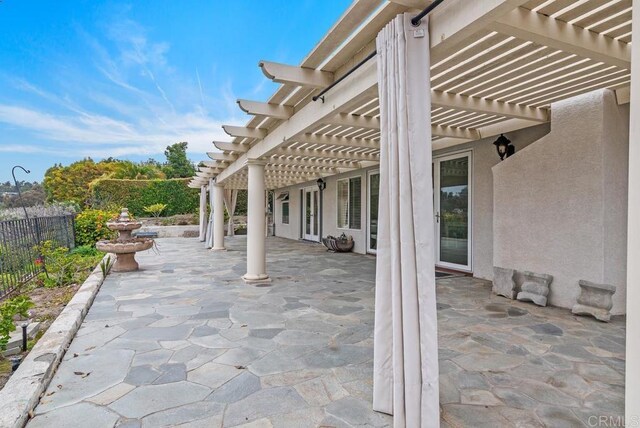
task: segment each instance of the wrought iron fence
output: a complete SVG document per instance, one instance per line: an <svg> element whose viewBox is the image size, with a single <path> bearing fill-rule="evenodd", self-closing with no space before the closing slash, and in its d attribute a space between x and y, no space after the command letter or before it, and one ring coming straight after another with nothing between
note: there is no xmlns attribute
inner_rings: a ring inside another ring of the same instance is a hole
<svg viewBox="0 0 640 428"><path fill-rule="evenodd" d="M39 243L51 240L55 245L73 248L75 243L74 222L74 215L64 215L66 216L47 217L2 221L0 223L0 300L5 297L20 286L30 280L43 271L44 265L37 248Z"/></svg>

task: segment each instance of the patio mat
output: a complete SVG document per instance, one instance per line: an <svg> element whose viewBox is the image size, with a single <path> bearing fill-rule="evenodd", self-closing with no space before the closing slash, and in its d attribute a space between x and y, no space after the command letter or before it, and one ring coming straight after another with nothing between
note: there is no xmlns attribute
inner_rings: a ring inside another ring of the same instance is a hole
<svg viewBox="0 0 640 428"><path fill-rule="evenodd" d="M442 278L453 277L454 275L454 274L447 272L435 271L436 279Z"/></svg>

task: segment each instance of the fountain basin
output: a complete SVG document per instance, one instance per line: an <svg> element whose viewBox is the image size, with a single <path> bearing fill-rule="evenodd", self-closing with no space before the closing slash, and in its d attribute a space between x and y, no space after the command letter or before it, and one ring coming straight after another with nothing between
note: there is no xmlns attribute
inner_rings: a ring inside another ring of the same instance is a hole
<svg viewBox="0 0 640 428"><path fill-rule="evenodd" d="M154 242L151 238L133 238L129 241L125 242L120 242L116 240L112 241L100 241L96 244L96 248L101 251L114 254L116 255L116 260L112 268L113 272L127 272L139 270L139 266L135 258L135 253L139 251L144 251L149 249L153 246Z"/></svg>
<svg viewBox="0 0 640 428"><path fill-rule="evenodd" d="M126 208L123 208L121 214L115 221L107 222L107 227L111 230L118 231L119 235L117 239L111 240L100 241L96 243L96 248L101 251L114 254L116 255L116 260L112 268L113 272L127 272L139 270L139 266L135 258L135 253L139 251L144 251L150 249L154 244L154 240L149 238L137 237L132 237L131 231L141 228L142 224L131 219Z"/></svg>

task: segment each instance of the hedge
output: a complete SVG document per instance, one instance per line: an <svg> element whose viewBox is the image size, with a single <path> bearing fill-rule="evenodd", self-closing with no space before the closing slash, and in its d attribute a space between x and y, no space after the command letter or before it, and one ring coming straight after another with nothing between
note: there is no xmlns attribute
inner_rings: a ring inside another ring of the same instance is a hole
<svg viewBox="0 0 640 428"><path fill-rule="evenodd" d="M145 206L161 203L168 205L162 213L166 216L196 213L199 205L199 189L194 189L187 186L190 179L169 179L141 180L119 179L100 179L92 183L92 196L96 206L108 206L127 207L134 216L143 217L147 215L144 210Z"/></svg>

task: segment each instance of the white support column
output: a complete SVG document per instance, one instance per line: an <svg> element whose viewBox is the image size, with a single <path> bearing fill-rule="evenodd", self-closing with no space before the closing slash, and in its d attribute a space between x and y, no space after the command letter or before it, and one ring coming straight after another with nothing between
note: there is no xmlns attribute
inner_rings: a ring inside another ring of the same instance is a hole
<svg viewBox="0 0 640 428"><path fill-rule="evenodd" d="M199 240L203 243L206 239L206 234L208 218L207 217L207 185L202 185L201 187L199 209Z"/></svg>
<svg viewBox="0 0 640 428"><path fill-rule="evenodd" d="M212 250L217 251L225 250L224 243L224 185L214 184L211 190L213 193L214 206L213 227L213 245Z"/></svg>
<svg viewBox="0 0 640 428"><path fill-rule="evenodd" d="M640 115L640 0L633 0L633 8L632 29L633 33L631 75L630 109L629 158L628 215L627 256L627 305L625 391L625 414L626 426L636 426L640 421L640 309L640 266L638 262L640 258L640 225L638 221L640 217L640 167L640 123L637 119Z"/></svg>
<svg viewBox="0 0 640 428"><path fill-rule="evenodd" d="M266 162L252 159L247 160L248 174L248 199L247 242L247 273L242 277L247 283L265 282L270 282L270 278L266 273L265 224L265 168Z"/></svg>

